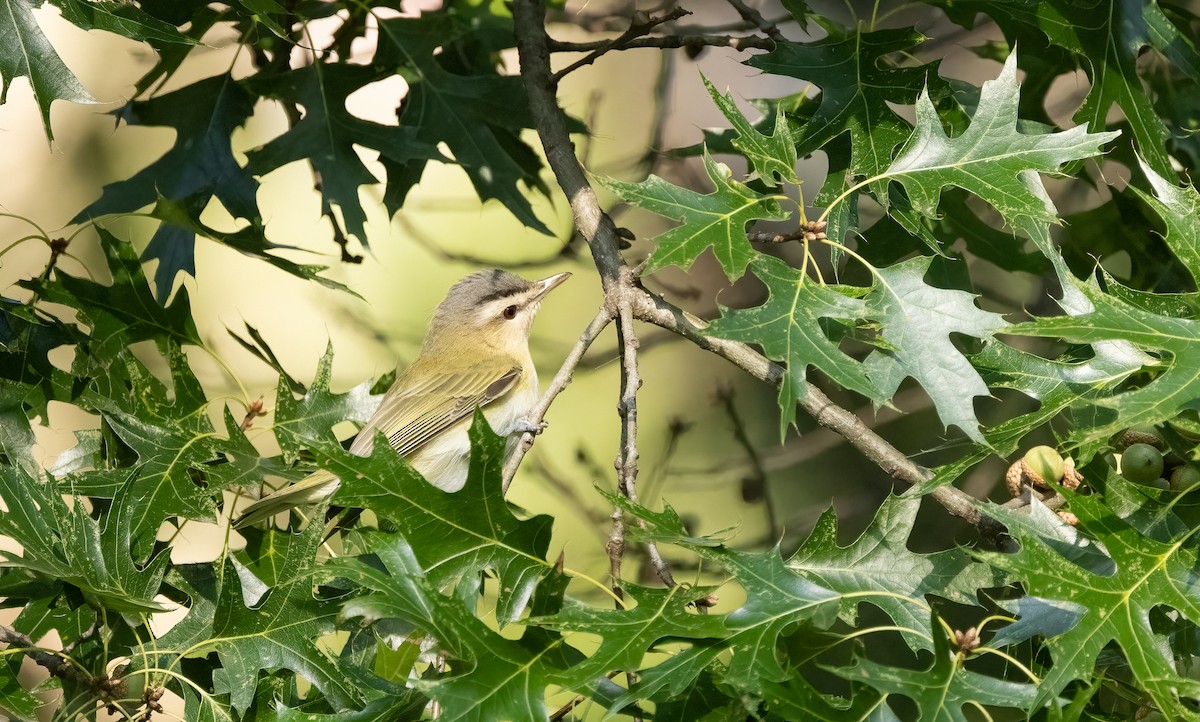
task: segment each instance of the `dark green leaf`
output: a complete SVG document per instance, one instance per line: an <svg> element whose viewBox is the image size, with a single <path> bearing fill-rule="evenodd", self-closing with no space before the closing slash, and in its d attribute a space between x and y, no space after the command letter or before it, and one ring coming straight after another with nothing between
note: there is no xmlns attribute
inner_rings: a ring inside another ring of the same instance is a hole
<svg viewBox="0 0 1200 722"><path fill-rule="evenodd" d="M732 179L728 167L716 162L706 152L704 158L706 172L715 189L715 193L704 195L674 185L654 175L636 185L610 180L600 180L603 186L634 205L683 223L655 238L657 247L648 260L646 274L673 264L687 270L702 252L710 247L731 281L742 275L755 254L746 236L746 226L754 220L785 220L790 216L780 208L779 197L762 195Z"/></svg>
<svg viewBox="0 0 1200 722"><path fill-rule="evenodd" d="M855 391L881 404L888 400L869 381L860 362L843 353L822 327L820 318L834 319L853 323L867 315L867 307L863 301L838 292L836 288L822 285L777 259L758 254L751 262L751 269L768 288L769 297L762 306L745 310L722 309L722 317L709 325L708 332L716 337L759 344L768 357L786 364L788 371L780 386L779 399L781 436L795 419L796 402L806 396L808 367L813 366L844 388Z"/></svg>
<svg viewBox="0 0 1200 722"><path fill-rule="evenodd" d="M1172 716L1185 714L1181 698L1200 699L1200 682L1179 677L1170 653L1162 646L1150 623L1151 610L1161 605L1197 622L1200 618L1196 579L1197 547L1193 531L1179 524L1179 533L1161 541L1150 538L1109 511L1099 496L1069 494L1070 510L1080 518L1080 529L1096 538L1090 556L1109 563L1101 566L1094 559L1081 563L1074 546L1055 543L1063 523L1051 513L1020 514L992 504L983 511L1005 524L1021 548L1014 554L978 553L983 559L1021 581L1028 595L1078 605L1082 616L1069 630L1045 640L1054 664L1042 676L1037 703L1045 703L1073 680L1090 678L1102 649L1111 641L1118 644L1138 685L1150 694L1161 711ZM1169 509L1161 509L1159 514L1170 515Z"/></svg>
<svg viewBox="0 0 1200 722"><path fill-rule="evenodd" d="M542 163L535 152L519 137L523 129L533 127L521 78L490 72L462 75L444 66L436 53L445 39L456 31L449 15L426 14L419 18L397 18L379 22L380 46L374 62L400 72L410 84L399 115L401 125L417 148L402 155L384 152L384 163L388 170L388 195L403 199L403 190L418 178L427 159L440 159L431 150L444 142L482 200L497 199L524 225L550 235L550 230L537 218L520 184L547 193L538 175ZM505 19L503 22L505 46L513 41ZM389 212L394 214L399 208L389 205Z"/></svg>
<svg viewBox="0 0 1200 722"><path fill-rule="evenodd" d="M130 178L106 185L100 198L79 212L73 221L77 223L108 214L133 212L164 198L175 201L191 198L202 209L214 195L231 215L258 222L256 199L257 184L246 169L240 166L234 157L229 136L246 122L253 110L254 97L229 75L223 73L149 100L130 102L116 113L130 125L172 127L176 133L175 143L165 154ZM165 300L173 285L176 274L182 271L194 276L194 229L177 226L160 228L146 249L145 258L160 260L155 279L160 300Z"/></svg>
<svg viewBox="0 0 1200 722"><path fill-rule="evenodd" d="M89 278L77 277L58 271L54 281L40 287L46 300L66 305L79 311L80 318L89 325L92 341L99 343L111 339L122 344L145 340L170 339L179 344L203 345L191 315L190 303L185 289L181 289L171 304L161 307L152 294L138 258L131 244L121 241L104 229L97 228L112 279L112 285L102 286Z"/></svg>
<svg viewBox="0 0 1200 722"><path fill-rule="evenodd" d="M906 641L914 648L929 649L933 642L926 636L927 612L903 597L921 599L932 594L963 604L977 604L976 590L986 587L1002 586L1003 580L985 565L974 563L964 551L956 548L927 554L913 553L907 546L921 501L919 497L888 496L870 526L850 546L842 547L837 544L837 518L832 508L823 513L807 540L787 562L788 568L815 583L844 595L843 610L848 622L855 622L858 603L864 601L876 605L888 614L898 626L913 631L904 633Z"/></svg>
<svg viewBox="0 0 1200 722"><path fill-rule="evenodd" d="M161 196L148 214L163 221L147 249L146 256L156 253L170 254L173 259L176 253L182 253L190 259L190 245L192 241L188 239L183 250L171 243L200 235L221 243L247 256L262 260L296 277L315 281L326 287L353 294L350 288L322 274L328 267L319 265L299 264L276 253L281 250L300 250L295 247L271 242L266 238L264 226L253 223L238 230L229 232L219 231L203 223L200 218L208 201L206 195L202 193L176 201ZM159 271L156 275L157 297L164 302L172 287L161 283L170 279L162 279L162 265L171 259L160 258Z"/></svg>
<svg viewBox="0 0 1200 722"><path fill-rule="evenodd" d="M133 4L108 0L53 0L54 4L59 7L64 18L80 28L104 30L138 41L191 45L197 44L196 40L183 34L173 25L157 18Z"/></svg>
<svg viewBox="0 0 1200 722"><path fill-rule="evenodd" d="M798 154L802 156L821 148L834 138L849 131L851 152L849 171L854 176L876 177L891 162L893 150L908 137L911 126L891 109L890 104L910 105L927 84L932 88L941 88L936 63L912 67L897 67L888 55L912 52L925 38L911 27L870 32L833 30L828 37L808 43L782 42L770 53L753 57L747 64L771 73L790 76L814 83L821 88L820 105L796 136Z"/></svg>
<svg viewBox="0 0 1200 722"><path fill-rule="evenodd" d="M365 240L364 225L366 218L359 197L359 187L378 182L359 157L354 145L375 149L385 157L401 163L441 158L434 145L419 137L414 129L383 125L356 117L346 108L346 100L354 92L385 77L377 69L369 66L322 62L279 74L256 76L248 83L257 93L303 107L305 115L286 132L249 155L248 169L256 175L265 174L294 161L307 160L319 178L318 185L325 203L340 208L347 230L361 241Z"/></svg>
<svg viewBox="0 0 1200 722"><path fill-rule="evenodd" d="M731 145L745 156L755 170L751 178L758 178L770 186L778 185L777 180L800 184L795 171L796 149L786 116L783 112L775 112L774 133L768 136L758 131L746 118L734 103L731 94L721 94L710 81L702 76L709 94L738 134Z"/></svg>
<svg viewBox="0 0 1200 722"><path fill-rule="evenodd" d="M548 666L549 648L530 650L518 641L506 639L490 629L457 600L444 595L422 573L422 564L402 537L396 536L375 551L385 569L364 561L340 560L328 566L374 593L349 600L342 613L350 617L362 617L368 622L383 619L401 619L427 633L449 656L454 675L422 678L417 687L442 705L441 719L487 721L497 719L534 720L546 717L544 693L552 667Z"/></svg>
<svg viewBox="0 0 1200 722"><path fill-rule="evenodd" d="M0 105L6 101L7 93L15 79L23 76L28 78L48 137L54 140L50 119L50 107L53 101L61 99L79 103L93 103L98 102L83 87L63 62L39 27L31 11L38 4L27 0L0 0L0 83L4 83L0 95Z"/></svg>
<svg viewBox="0 0 1200 722"><path fill-rule="evenodd" d="M1091 82L1091 90L1073 119L1096 131L1105 127L1107 117L1113 105L1119 106L1130 124L1137 149L1157 173L1173 178L1175 173L1165 145L1169 132L1154 110L1138 74L1139 57L1145 47L1152 47L1167 56L1175 67L1187 71L1193 82L1200 81L1200 58L1192 40L1173 25L1155 0L1056 0L1038 4L1039 24L1052 42L1073 52L1082 62Z"/></svg>

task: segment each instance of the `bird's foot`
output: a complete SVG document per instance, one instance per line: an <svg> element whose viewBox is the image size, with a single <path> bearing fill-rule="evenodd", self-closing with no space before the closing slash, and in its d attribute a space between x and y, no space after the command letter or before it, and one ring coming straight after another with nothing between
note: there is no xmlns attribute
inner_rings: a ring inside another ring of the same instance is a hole
<svg viewBox="0 0 1200 722"><path fill-rule="evenodd" d="M528 433L536 435L540 434L548 427L548 423L544 421L534 421L530 419L519 419L515 425L514 432L519 434Z"/></svg>

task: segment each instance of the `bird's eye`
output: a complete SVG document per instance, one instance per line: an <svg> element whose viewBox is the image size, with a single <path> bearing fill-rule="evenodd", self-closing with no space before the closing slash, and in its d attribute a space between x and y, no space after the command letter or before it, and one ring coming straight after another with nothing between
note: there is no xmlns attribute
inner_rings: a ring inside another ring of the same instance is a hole
<svg viewBox="0 0 1200 722"><path fill-rule="evenodd" d="M514 319L517 315L518 311L518 307L515 305L511 305L502 310L502 317L508 320Z"/></svg>

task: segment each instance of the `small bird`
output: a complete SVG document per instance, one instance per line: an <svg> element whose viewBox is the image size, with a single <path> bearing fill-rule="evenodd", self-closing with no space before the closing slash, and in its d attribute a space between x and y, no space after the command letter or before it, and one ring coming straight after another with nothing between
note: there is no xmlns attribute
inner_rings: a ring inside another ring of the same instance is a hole
<svg viewBox="0 0 1200 722"><path fill-rule="evenodd" d="M370 455L376 433L383 432L392 447L432 484L448 492L458 491L466 483L470 452L468 430L475 409L481 407L494 432L510 437L507 454L514 452L521 432L541 430L528 416L538 399L538 379L528 346L530 326L546 295L572 275L564 272L533 282L497 268L470 274L452 287L436 310L418 357L400 374L349 449L358 456ZM240 528L267 519L296 506L317 502L335 493L340 479L322 469L249 505L233 525Z"/></svg>

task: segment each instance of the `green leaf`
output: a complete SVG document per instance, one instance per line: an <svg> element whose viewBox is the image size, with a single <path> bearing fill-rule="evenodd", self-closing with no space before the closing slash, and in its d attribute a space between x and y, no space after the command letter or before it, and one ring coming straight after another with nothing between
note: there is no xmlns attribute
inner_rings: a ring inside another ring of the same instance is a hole
<svg viewBox="0 0 1200 722"><path fill-rule="evenodd" d="M256 175L263 175L294 161L307 160L320 179L319 186L325 205L339 207L347 230L361 241L365 241L364 225L366 218L359 197L359 186L373 184L379 181L364 164L355 149L356 145L378 150L383 156L400 163L441 158L434 145L418 137L413 129L379 124L356 117L346 107L347 98L354 92L385 77L376 67L322 61L278 74L255 76L247 82L259 94L303 107L305 115L286 132L248 155L248 170Z"/></svg>
<svg viewBox="0 0 1200 722"><path fill-rule="evenodd" d="M827 27L830 36L810 43L780 42L772 52L752 57L746 64L768 72L806 80L821 87L820 105L796 134L797 154L803 156L821 148L838 136L849 132L851 154L849 169L851 174L870 178L879 174L891 162L893 150L909 136L911 125L894 112L889 104L910 105L926 84L938 91L942 86L935 63L912 67L896 67L888 55L912 52L926 38L911 28L846 32L839 28Z"/></svg>
<svg viewBox="0 0 1200 722"><path fill-rule="evenodd" d="M329 388L332 373L333 357L332 343L328 343L325 352L319 361L313 380L300 399L295 399L288 388L288 380L281 376L274 429L284 459L292 461L314 440L327 440L332 427L345 421L366 422L379 405L383 395L371 395L371 383L359 384L345 393L335 394Z"/></svg>
<svg viewBox="0 0 1200 722"><path fill-rule="evenodd" d="M89 104L98 102L83 87L63 62L40 28L32 12L36 4L28 0L0 0L0 81L3 85L0 95L0 105L5 102L13 80L23 76L28 78L35 101L41 113L44 128L49 139L54 140L50 119L50 106L54 100L67 100L78 103Z"/></svg>
<svg viewBox="0 0 1200 722"><path fill-rule="evenodd" d="M1072 440L1081 442L1108 436L1122 429L1143 424L1153 424L1173 417L1182 410L1194 406L1194 399L1200 397L1200 378L1195 370L1200 367L1200 321L1167 317L1140 309L1102 291L1093 283L1077 283L1076 288L1094 305L1091 312L1075 316L1047 317L1009 327L1005 333L1060 338L1078 343L1097 344L1112 341L1128 342L1140 348L1165 352L1155 364L1163 369L1147 384L1088 402L1110 412L1090 423L1081 425L1072 435Z"/></svg>
<svg viewBox="0 0 1200 722"><path fill-rule="evenodd" d="M442 706L441 720L530 720L546 718L544 698L549 673L557 670L551 665L554 648L562 643L557 638L547 646L536 645L532 650L520 641L504 638L475 617L460 601L442 594L422 573L423 564L403 537L395 536L374 551L384 568L364 560L339 559L327 566L373 593L347 601L342 614L348 617L362 617L368 622L384 619L399 619L428 634L448 656L454 675L426 677L414 684Z"/></svg>
<svg viewBox="0 0 1200 722"><path fill-rule="evenodd" d="M1200 699L1200 682L1179 677L1172 656L1151 626L1151 611L1161 606L1194 621L1200 621L1200 607L1196 594L1197 541L1192 529L1176 520L1175 533L1159 541L1114 515L1099 496L1068 493L1070 510L1080 518L1079 529L1095 538L1084 561L1078 557L1079 544L1061 541L1079 533L1035 501L1033 514L1022 514L991 504L982 511L1006 525L1021 547L1015 554L976 552L983 560L1009 573L1030 595L1059 602L1071 602L1083 613L1078 622L1064 633L1045 639L1054 664L1042 675L1037 701L1038 706L1060 692L1071 680L1092 678L1100 651L1112 641L1118 645L1138 687L1146 691L1167 716L1186 715L1181 698ZM1173 516L1168 508L1159 508L1154 516Z"/></svg>
<svg viewBox="0 0 1200 722"><path fill-rule="evenodd" d="M934 478L920 485L917 494L952 482L972 467L994 456L1005 458L1012 457L1028 434L1044 426L1082 399L1099 398L1154 359L1125 342L1105 342L1097 344L1093 358L1079 361L1051 360L1017 350L1002 343L992 342L970 358L989 388L1008 388L1018 390L1038 402L1038 409L1002 421L984 430L987 447L978 448L959 458L936 469ZM1075 461L1081 466L1088 459L1076 456Z"/></svg>
<svg viewBox="0 0 1200 722"><path fill-rule="evenodd" d="M701 253L711 246L718 261L731 281L741 276L756 254L746 236L746 226L754 220L786 220L791 216L781 209L778 196L765 196L732 179L728 167L714 161L706 151L704 157L705 170L715 189L715 193L704 195L674 185L654 175L635 185L604 179L599 180L601 185L636 206L678 221L683 224L655 237L656 248L649 258L645 272L650 273L671 265L687 270Z"/></svg>
<svg viewBox="0 0 1200 722"><path fill-rule="evenodd" d="M113 284L106 287L89 278L72 276L59 270L52 281L38 287L46 300L66 305L79 311L80 318L90 326L90 335L94 343L103 343L110 339L117 343L124 344L145 340L170 339L179 344L203 345L192 317L186 289L181 288L171 304L161 307L152 294L138 258L131 244L120 240L104 229L97 228Z"/></svg>
<svg viewBox="0 0 1200 722"><path fill-rule="evenodd" d="M90 517L78 500L68 507L61 494L72 492L52 479L37 481L15 467L0 466L0 495L8 511L0 516L0 532L22 545L21 554L3 553L5 562L75 586L95 605L117 612L135 614L163 611L164 607L155 598L170 555L159 553L141 568L131 556L135 515L142 500L133 493L133 479L113 498L112 509L101 522Z"/></svg>
<svg viewBox="0 0 1200 722"><path fill-rule="evenodd" d="M1057 221L1058 215L1037 173L1055 173L1069 162L1098 155L1101 145L1117 137L1118 132L1090 133L1082 126L1061 132L1039 135L1024 134L1017 129L1019 89L1016 79L1016 54L1009 56L999 77L984 84L979 104L966 131L953 139L946 134L928 92L923 92L916 106L916 127L906 146L882 175L902 185L915 210L927 216L936 218L939 199L943 189L949 186L964 188L993 206L1010 225L1022 228L1022 219L1046 222ZM887 197L885 193L879 199L886 204Z"/></svg>
<svg viewBox="0 0 1200 722"><path fill-rule="evenodd" d="M166 344L165 354L172 382L170 391L147 371L131 352L121 351L124 369L112 368L113 380L129 379L129 392L118 394L102 388L91 392L86 396L94 408L103 409L106 420L118 435L138 456L138 474L132 482L132 491L141 501L133 517L133 529L136 540L148 542L165 519L176 516L188 519L211 520L215 518L215 494L238 483L252 484L262 480L253 476L256 470L274 470L271 463L259 464L257 451L247 458L253 447L226 411L226 439L218 435L208 415L209 402L181 350L173 344ZM228 457L237 460L233 466L222 464Z"/></svg>
<svg viewBox="0 0 1200 722"><path fill-rule="evenodd" d="M552 677L551 681L571 689L586 688L605 676L606 672L613 670L635 672L639 670L648 651L658 642L665 639L714 639L724 635L724 625L719 617L700 615L692 603L715 590L678 585L670 589L653 589L623 582L622 587L627 605L624 609L601 609L568 599L562 609L552 616L530 618L530 622L538 626L561 631L593 634L601 637L600 646L583 661Z"/></svg>
<svg viewBox="0 0 1200 722"><path fill-rule="evenodd" d="M913 649L930 649L931 642L926 635L928 613L903 597L922 599L931 594L962 604L977 605L976 593L979 588L1003 586L1004 581L985 565L973 562L963 549L955 548L927 554L911 552L907 546L922 498L889 496L883 502L870 526L850 545L843 547L837 544L837 515L831 507L823 513L806 541L787 562L787 567L816 584L844 595L843 615L851 625L856 621L856 609L859 601L867 601L885 611L898 626L915 631L903 633L905 639Z"/></svg>
<svg viewBox="0 0 1200 722"><path fill-rule="evenodd" d="M751 270L767 287L769 295L764 305L748 310L722 309L722 317L711 323L707 332L716 337L758 344L769 358L786 364L788 371L781 383L778 400L781 411L780 433L785 435L788 425L795 421L796 403L806 395L808 367L815 367L843 388L853 390L881 404L888 400L868 380L862 364L841 351L837 343L829 338L819 319L834 319L853 323L866 315L866 305L861 299L851 298L832 287L823 286L780 260L759 254L750 263Z"/></svg>
<svg viewBox="0 0 1200 722"><path fill-rule="evenodd" d="M933 401L944 425L957 425L972 440L985 444L973 406L974 397L988 395L988 389L971 363L952 343L949 334L963 334L986 340L1007 326L1000 315L980 310L969 293L932 287L923 280L933 259L920 256L876 272L876 283L866 298L865 317L879 323L879 348L868 357L864 365L875 387L888 399L892 396L903 379L910 376L920 383Z"/></svg>
<svg viewBox="0 0 1200 722"><path fill-rule="evenodd" d="M410 85L399 116L402 129L411 132L415 141L432 149L444 142L467 175L481 200L497 199L523 224L548 235L552 232L537 218L520 184L549 195L538 175L541 165L540 157L519 137L524 129L534 127L521 78L476 67L473 74L457 74L440 62L447 56L438 53L447 38L462 32L450 16L428 14L421 17L388 19L379 23L380 44L374 62L402 74ZM395 214L407 188L419 177L427 159L438 160L438 156L415 153L402 157L385 153L384 164L387 168L389 212ZM499 22L502 47L511 47L513 40L508 19ZM481 20L469 30L487 29L489 23Z"/></svg>
<svg viewBox="0 0 1200 722"><path fill-rule="evenodd" d="M747 598L743 605L723 618L729 636L727 642L734 653L729 664L727 682L753 693L761 682L780 682L791 676L781 663L778 653L780 637L785 630L800 622L810 621L824 628L832 622L840 597L837 593L811 582L786 566L777 547L761 552L742 552L723 547L715 549L707 548L694 550L706 558L719 563L745 590Z"/></svg>
<svg viewBox="0 0 1200 722"><path fill-rule="evenodd" d="M786 114L782 112L775 112L775 123L773 135L768 136L758 131L738 109L729 93L722 95L709 80L702 75L703 81L710 95L738 134L731 145L752 163L755 172L750 178L759 178L770 186L778 185L777 180L800 184L794 168L797 159L795 143L791 135Z"/></svg>
<svg viewBox="0 0 1200 722"><path fill-rule="evenodd" d="M1163 239L1188 272L1194 284L1200 287L1200 229L1195 221L1200 215L1200 192L1192 185L1178 186L1161 176L1150 166L1139 159L1141 167L1153 190L1153 196L1132 185L1128 187L1153 209L1164 222L1166 229Z"/></svg>
<svg viewBox="0 0 1200 722"><path fill-rule="evenodd" d="M1175 174L1166 146L1170 133L1155 111L1138 74L1139 58L1145 48L1152 47L1168 58L1173 66L1187 73L1193 82L1200 81L1200 58L1192 38L1178 30L1155 0L1054 0L1038 6L1039 24L1052 42L1073 51L1088 72L1091 89L1073 119L1095 130L1103 129L1113 104L1119 106L1129 123L1137 149L1156 172L1172 178Z"/></svg>
<svg viewBox="0 0 1200 722"><path fill-rule="evenodd" d="M338 505L368 509L393 522L408 541L431 581L441 586L472 578L482 571L493 570L501 580L501 591L497 603L497 616L503 624L516 620L531 598L538 581L551 567L544 557L549 543L552 519L544 514L525 520L518 519L503 496L500 483L506 440L492 433L479 412L470 430L472 453L467 482L459 492L447 493L428 483L384 442L376 443L371 457L363 458L347 453L332 438L330 427L346 419L345 410L356 403L352 395L336 395L329 392L328 354L303 400L294 400L281 381L276 411L275 435L287 455L302 447L311 449L322 462L322 467L342 479L334 500ZM366 394L366 387L362 387L354 394Z"/></svg>
<svg viewBox="0 0 1200 722"><path fill-rule="evenodd" d="M968 670L951 650L948 638L935 618L929 626L935 631L933 657L928 669L918 670L893 667L861 657L856 658L854 665L828 670L847 680L864 683L887 695L903 695L916 703L921 721L932 722L966 722L969 718L963 708L968 705L976 710L980 706L1015 708L1031 713L1047 701L1039 695L1037 686L999 679Z"/></svg>
<svg viewBox="0 0 1200 722"><path fill-rule="evenodd" d="M64 18L80 28L91 30L103 30L137 41L152 41L165 44L197 45L196 40L183 34L173 25L157 18L132 4L107 0L52 0L61 11Z"/></svg>
<svg viewBox="0 0 1200 722"><path fill-rule="evenodd" d="M45 702L27 691L22 686L16 674L5 674L0 677L0 711L22 722L31 722L37 719L37 711Z"/></svg>
<svg viewBox="0 0 1200 722"><path fill-rule="evenodd" d="M175 130L175 143L165 154L129 178L106 185L101 197L80 211L71 222L77 223L108 214L130 213L164 198L176 201L190 198L202 209L214 195L231 215L259 223L256 199L258 184L234 157L230 141L231 134L245 123L253 111L254 97L229 74L222 74L185 86L178 90L144 101L132 101L115 113L130 126L170 127ZM178 226L171 228L158 228L144 254L145 258L160 260L155 279L160 300L165 300L179 271L195 276L194 247L194 229Z"/></svg>
<svg viewBox="0 0 1200 722"><path fill-rule="evenodd" d="M334 630L339 603L313 598L313 559L324 533L322 524L311 524L302 534L290 535L277 531L281 538L274 547L281 551L280 567L287 571L269 589L249 573L239 574L234 561L224 562L216 605L195 604L181 625L159 640L153 650L160 654L202 658L215 651L223 667L213 672L213 686L217 694L229 694L232 708L240 713L252 704L260 670L289 669L306 678L338 709L345 709L362 700L362 693L354 677L341 664L318 649L316 639Z"/></svg>

